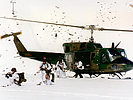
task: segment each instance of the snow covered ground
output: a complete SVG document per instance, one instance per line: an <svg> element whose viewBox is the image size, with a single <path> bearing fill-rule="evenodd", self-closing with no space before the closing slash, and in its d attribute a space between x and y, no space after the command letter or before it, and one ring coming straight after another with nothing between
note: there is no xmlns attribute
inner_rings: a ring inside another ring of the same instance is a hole
<svg viewBox="0 0 133 100"><path fill-rule="evenodd" d="M88 78L88 75L82 79L78 78L56 78L54 85L43 85L45 84L39 85L35 85L41 81L41 77L40 74L39 74L35 76L32 74L26 74L27 82L23 83L22 82L22 86L16 86L0 87L0 99L3 100L133 100L133 94L132 96L133 90L133 80L131 79L121 79L121 80L116 78L112 79L107 79L108 75L104 75L105 78L101 78L101 76L97 78ZM7 84L8 79L5 79L4 75L0 74L0 84L1 86ZM133 73L132 71L128 73L127 72L127 78L129 74L132 78L132 75L129 73Z"/></svg>

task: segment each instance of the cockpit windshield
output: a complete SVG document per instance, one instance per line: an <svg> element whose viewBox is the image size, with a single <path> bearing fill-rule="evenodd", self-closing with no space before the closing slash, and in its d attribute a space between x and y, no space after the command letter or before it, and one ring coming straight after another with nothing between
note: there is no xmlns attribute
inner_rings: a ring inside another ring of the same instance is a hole
<svg viewBox="0 0 133 100"><path fill-rule="evenodd" d="M108 48L109 57L111 61L113 61L117 58L122 57L120 56L126 57L127 57L127 56L124 49L122 49L110 48L109 50Z"/></svg>
<svg viewBox="0 0 133 100"><path fill-rule="evenodd" d="M121 49L120 54L121 52L121 55L127 58L127 56L125 52L125 50Z"/></svg>

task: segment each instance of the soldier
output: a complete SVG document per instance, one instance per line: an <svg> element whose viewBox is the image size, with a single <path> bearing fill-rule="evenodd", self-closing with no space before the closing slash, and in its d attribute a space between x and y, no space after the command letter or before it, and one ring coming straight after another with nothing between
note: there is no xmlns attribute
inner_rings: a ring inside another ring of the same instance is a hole
<svg viewBox="0 0 133 100"><path fill-rule="evenodd" d="M5 76L5 77L9 79L9 85L6 86L9 86L15 84L21 86L21 82L19 80L19 76L17 72L16 68L12 68L10 73L9 71Z"/></svg>
<svg viewBox="0 0 133 100"><path fill-rule="evenodd" d="M81 61L76 61L74 67L75 74L74 77L77 78L79 74L80 78L83 78L83 75L82 77L81 72L84 68L84 67Z"/></svg>
<svg viewBox="0 0 133 100"><path fill-rule="evenodd" d="M58 78L65 78L66 77L66 73L65 70L67 67L64 61L63 60L59 60L56 64L56 69L57 67L56 72Z"/></svg>
<svg viewBox="0 0 133 100"><path fill-rule="evenodd" d="M40 65L40 70L42 74L42 79L43 83L48 84L46 85L53 84L50 82L54 82L54 73L52 73L52 69L51 65L47 62L46 57L44 57L44 60L41 66ZM52 75L52 79L50 81L50 75Z"/></svg>

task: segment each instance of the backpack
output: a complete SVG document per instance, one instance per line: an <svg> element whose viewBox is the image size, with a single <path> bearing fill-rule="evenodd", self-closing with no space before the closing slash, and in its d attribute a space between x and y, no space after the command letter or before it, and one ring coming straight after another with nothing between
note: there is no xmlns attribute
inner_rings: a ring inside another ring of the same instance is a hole
<svg viewBox="0 0 133 100"><path fill-rule="evenodd" d="M19 83L20 83L28 81L25 79L24 72L20 73L18 73L19 77Z"/></svg>

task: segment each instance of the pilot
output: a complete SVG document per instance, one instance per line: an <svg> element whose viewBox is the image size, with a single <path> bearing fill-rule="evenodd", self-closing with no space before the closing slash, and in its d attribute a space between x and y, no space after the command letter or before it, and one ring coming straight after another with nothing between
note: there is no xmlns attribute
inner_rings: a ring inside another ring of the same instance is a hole
<svg viewBox="0 0 133 100"><path fill-rule="evenodd" d="M65 70L67 67L64 61L63 60L59 60L56 64L56 74L58 78L66 78L66 74Z"/></svg>
<svg viewBox="0 0 133 100"><path fill-rule="evenodd" d="M54 74L52 72L52 67L51 66L47 61L45 56L43 59L43 62L41 66L40 65L40 70L42 74L42 79L43 83L48 85L53 84L50 82L54 82ZM52 79L50 81L50 75L52 75Z"/></svg>
<svg viewBox="0 0 133 100"><path fill-rule="evenodd" d="M77 78L79 74L80 78L84 78L83 77L81 73L81 72L84 68L84 67L81 61L76 61L74 65L74 70L75 74L74 77Z"/></svg>

